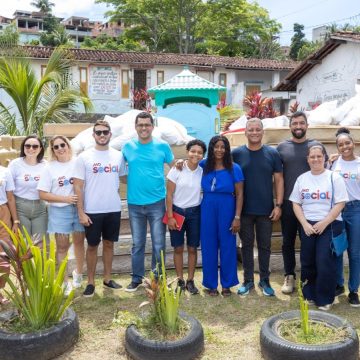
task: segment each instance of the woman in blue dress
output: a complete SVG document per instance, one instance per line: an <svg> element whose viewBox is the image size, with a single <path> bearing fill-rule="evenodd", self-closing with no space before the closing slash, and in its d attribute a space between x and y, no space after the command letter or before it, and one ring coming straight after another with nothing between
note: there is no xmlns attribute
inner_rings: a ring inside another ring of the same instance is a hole
<svg viewBox="0 0 360 360"><path fill-rule="evenodd" d="M199 163L203 168L202 188L203 190L203 199L201 205L201 234L200 232L203 270L203 284L208 290L209 295L214 296L220 295L217 289L218 285L218 260L220 255L220 283L222 287L222 296L230 296L231 292L230 288L238 284L237 267L236 234L240 229L240 217L242 208L243 196L243 184L244 178L240 166L232 162L230 146L228 139L223 136L215 136L209 141L208 154L208 158Z"/></svg>

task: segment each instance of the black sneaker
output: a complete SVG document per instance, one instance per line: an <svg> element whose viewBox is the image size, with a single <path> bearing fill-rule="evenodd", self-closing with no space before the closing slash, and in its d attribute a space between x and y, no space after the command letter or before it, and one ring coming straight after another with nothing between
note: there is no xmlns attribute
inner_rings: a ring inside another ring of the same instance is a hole
<svg viewBox="0 0 360 360"><path fill-rule="evenodd" d="M185 285L187 292L188 290L190 294L194 295L199 293L199 291L197 287L195 286L194 281L195 280L187 280L186 285L186 287Z"/></svg>
<svg viewBox="0 0 360 360"><path fill-rule="evenodd" d="M84 293L83 291L83 296L86 297L90 297L94 296L95 290L95 286L91 284L88 284L86 287Z"/></svg>
<svg viewBox="0 0 360 360"><path fill-rule="evenodd" d="M345 288L344 286L336 285L335 296L339 296L345 293Z"/></svg>
<svg viewBox="0 0 360 360"><path fill-rule="evenodd" d="M104 280L103 283L103 284L106 288L115 289L113 290L120 289L123 287L121 285L112 280L110 280L107 284Z"/></svg>
<svg viewBox="0 0 360 360"><path fill-rule="evenodd" d="M136 291L141 283L134 282L132 281L125 289L126 292L132 292Z"/></svg>
<svg viewBox="0 0 360 360"><path fill-rule="evenodd" d="M185 281L181 279L179 279L177 283L176 292L179 287L182 293L183 292L185 291Z"/></svg>
<svg viewBox="0 0 360 360"><path fill-rule="evenodd" d="M348 296L348 300L351 307L360 307L360 303L358 293L354 292L350 292Z"/></svg>

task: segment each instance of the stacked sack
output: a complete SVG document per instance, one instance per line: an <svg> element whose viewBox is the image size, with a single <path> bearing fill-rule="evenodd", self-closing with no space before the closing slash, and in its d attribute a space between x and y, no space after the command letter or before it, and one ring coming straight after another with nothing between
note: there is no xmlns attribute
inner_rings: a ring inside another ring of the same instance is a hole
<svg viewBox="0 0 360 360"><path fill-rule="evenodd" d="M118 150L121 150L123 145L128 141L138 137L135 128L135 119L140 110L131 110L115 118L110 116L105 115L104 120L108 121L111 127L112 135L110 146ZM181 124L171 119L164 117L157 117L155 127L152 135L155 138L161 139L172 145L183 145L194 138L187 134L186 128ZM78 154L83 151L95 146L95 142L92 133L93 129L91 127L79 133L75 138L70 141L75 154Z"/></svg>

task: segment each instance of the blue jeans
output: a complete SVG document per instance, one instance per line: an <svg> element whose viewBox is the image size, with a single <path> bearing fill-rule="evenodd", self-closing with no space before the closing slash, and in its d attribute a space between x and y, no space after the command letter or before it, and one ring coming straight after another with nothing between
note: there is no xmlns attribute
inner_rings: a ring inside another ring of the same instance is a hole
<svg viewBox="0 0 360 360"><path fill-rule="evenodd" d="M335 297L337 257L333 255L330 246L332 235L331 227L335 236L341 232L342 228L342 221L335 221L332 224L326 227L322 234L307 236L302 227L300 232L301 242L301 250L300 254L301 266L301 281L306 284L303 288L303 294L306 300L314 300L317 306L321 306L333 303ZM312 225L317 221L307 221Z"/></svg>
<svg viewBox="0 0 360 360"><path fill-rule="evenodd" d="M149 223L152 243L152 262L151 266L154 271L156 268L156 264L161 262L160 254L163 249L165 255L165 237L166 227L162 220L165 213L165 200L163 199L155 203L146 205L138 205L128 204L129 216L133 241L132 252L132 281L136 283L141 283L145 273L145 266L144 261L147 230L147 223Z"/></svg>
<svg viewBox="0 0 360 360"><path fill-rule="evenodd" d="M349 245L347 252L348 252L349 264L349 276L348 287L350 292L357 292L359 287L360 279L360 201L357 200L346 203L345 207L343 211L343 218L348 239ZM344 284L343 267L343 256L339 256L337 259L337 284L341 286Z"/></svg>

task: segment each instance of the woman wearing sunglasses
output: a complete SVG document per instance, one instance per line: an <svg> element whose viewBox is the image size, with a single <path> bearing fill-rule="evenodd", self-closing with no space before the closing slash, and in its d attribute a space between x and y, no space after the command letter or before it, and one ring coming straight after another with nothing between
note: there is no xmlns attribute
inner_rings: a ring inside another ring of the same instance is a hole
<svg viewBox="0 0 360 360"><path fill-rule="evenodd" d="M40 200L37 186L40 179L40 175L45 166L44 155L44 149L43 144L39 138L35 135L30 135L25 138L21 144L20 151L20 157L11 161L8 167L12 175L15 186L14 194L15 196L16 206L21 228L25 227L30 235L39 234L41 235L46 234L47 226L47 216L46 205L44 201Z"/></svg>
<svg viewBox="0 0 360 360"><path fill-rule="evenodd" d="M73 280L72 284L67 281L67 274L65 277L65 295L69 295L73 287L78 288L81 286L82 278L82 271L84 259L84 227L80 224L76 204L78 199L73 190L73 175L76 160L72 156L72 150L68 139L63 136L57 135L50 140L49 147L49 161L42 172L38 187L40 198L46 201L50 204L48 210L48 233L55 234L56 244L57 260L59 264L66 256L70 245L70 234L72 234L77 267L73 272Z"/></svg>

